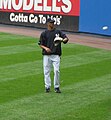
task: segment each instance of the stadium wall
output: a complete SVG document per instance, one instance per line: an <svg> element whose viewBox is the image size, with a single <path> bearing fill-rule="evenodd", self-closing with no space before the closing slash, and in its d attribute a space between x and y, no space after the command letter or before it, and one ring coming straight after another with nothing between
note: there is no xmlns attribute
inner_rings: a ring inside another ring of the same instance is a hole
<svg viewBox="0 0 111 120"><path fill-rule="evenodd" d="M46 28L46 20L50 17L54 19L55 19L55 24L58 29L75 32L84 32L100 34L105 35L111 35L111 13L110 15L111 6L110 8L111 0L107 0L107 2L103 0L86 0L85 2L82 0L0 0L0 23L3 24L10 24L15 25L32 27L41 28Z"/></svg>
<svg viewBox="0 0 111 120"><path fill-rule="evenodd" d="M109 35L111 36L111 12L110 14L111 8L111 0L106 0L108 1L102 0L85 0L85 3L84 0L81 0L80 3L81 9L80 7L80 12L79 27L79 31L81 32L96 33L96 34Z"/></svg>

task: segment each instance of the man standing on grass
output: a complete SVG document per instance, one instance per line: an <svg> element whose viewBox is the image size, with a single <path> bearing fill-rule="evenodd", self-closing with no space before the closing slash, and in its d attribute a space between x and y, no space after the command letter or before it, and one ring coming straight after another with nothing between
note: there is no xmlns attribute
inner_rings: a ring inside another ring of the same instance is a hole
<svg viewBox="0 0 111 120"><path fill-rule="evenodd" d="M44 76L45 87L46 93L49 93L50 92L51 84L51 80L50 75L51 67L53 64L54 72L54 89L56 93L61 93L60 88L60 81L59 77L60 73L59 69L60 65L60 57L62 53L61 47L61 43L62 41L65 45L68 41L68 37L60 30L57 30L54 25L54 21L55 22L53 19L49 18L48 20L47 18L47 29L41 33L39 43L38 43L41 48L42 48L43 60ZM58 43L56 45L54 41L56 40L58 39L61 41Z"/></svg>

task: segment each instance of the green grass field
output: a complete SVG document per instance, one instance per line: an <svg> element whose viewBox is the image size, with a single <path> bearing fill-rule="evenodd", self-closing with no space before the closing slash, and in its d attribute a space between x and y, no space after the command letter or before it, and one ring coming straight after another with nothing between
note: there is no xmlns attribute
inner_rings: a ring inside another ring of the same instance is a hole
<svg viewBox="0 0 111 120"><path fill-rule="evenodd" d="M62 45L63 50L63 54L61 58L61 70L60 68L61 76L60 75L61 83L61 89L62 93L58 94L54 93L53 87L53 79L52 81L52 85L51 92L48 94L44 92L43 72L42 67L42 59L41 50L37 44L38 39L24 36L13 35L4 33L0 33L0 120L111 120L111 51L88 47L80 45L67 43L67 45ZM51 74L52 80L53 78L53 71Z"/></svg>

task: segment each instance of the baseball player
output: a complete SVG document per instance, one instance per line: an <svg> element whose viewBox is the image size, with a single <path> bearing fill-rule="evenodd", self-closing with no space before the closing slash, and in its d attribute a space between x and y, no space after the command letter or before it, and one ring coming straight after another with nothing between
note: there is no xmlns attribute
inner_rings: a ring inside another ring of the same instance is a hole
<svg viewBox="0 0 111 120"><path fill-rule="evenodd" d="M65 45L67 43L69 39L68 38L62 31L56 29L54 23L55 21L53 19L49 18L48 20L47 18L47 29L41 33L39 43L38 43L41 48L42 48L43 62L44 75L45 89L46 93L49 93L50 91L51 86L51 82L50 73L52 65L53 65L54 71L54 89L56 93L61 93L60 88L60 78L59 80L60 73L59 69L60 65L60 57L62 53L61 47L61 43L62 41Z"/></svg>

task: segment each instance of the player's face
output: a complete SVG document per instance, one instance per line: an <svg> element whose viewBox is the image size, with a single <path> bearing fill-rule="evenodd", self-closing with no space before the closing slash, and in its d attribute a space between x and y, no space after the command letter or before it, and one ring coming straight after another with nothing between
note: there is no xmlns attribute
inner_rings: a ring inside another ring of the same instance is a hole
<svg viewBox="0 0 111 120"><path fill-rule="evenodd" d="M53 29L54 27L54 23L49 23L51 22L47 23L49 29Z"/></svg>

